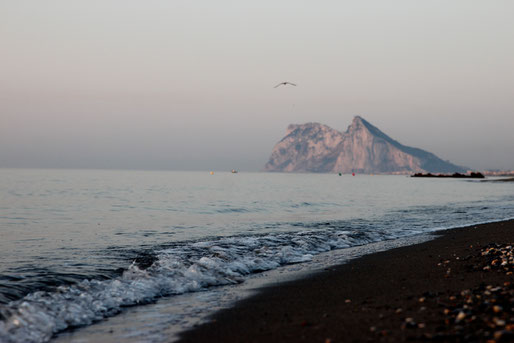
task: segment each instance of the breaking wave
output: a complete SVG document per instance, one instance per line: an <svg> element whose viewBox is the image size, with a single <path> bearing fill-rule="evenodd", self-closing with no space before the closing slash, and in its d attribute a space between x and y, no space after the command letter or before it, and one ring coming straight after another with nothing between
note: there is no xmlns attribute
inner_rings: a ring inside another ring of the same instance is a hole
<svg viewBox="0 0 514 343"><path fill-rule="evenodd" d="M311 230L303 232L231 237L200 241L179 243L156 252L155 261L145 270L135 262L118 277L106 280L85 279L73 285L61 285L53 291L37 291L27 295L21 299L0 307L0 342L46 342L56 333L71 328L88 325L107 317L117 314L125 307L153 302L159 297L203 290L212 286L241 283L246 275L257 272L269 270L287 264L309 261L314 255L334 249L344 248L398 237L398 232L342 230L335 229Z"/></svg>
<svg viewBox="0 0 514 343"><path fill-rule="evenodd" d="M175 242L164 247L154 248L143 258L134 258L132 264L122 272L106 279L90 278L79 280L72 284L62 285L50 290L36 290L19 299L0 305L0 343L32 342L46 342L55 334L67 329L88 325L118 313L125 307L154 302L160 297L204 290L208 287L241 283L248 274L274 269L283 265L309 261L315 255L335 249L340 249L424 233L439 229L472 224L474 219L480 222L495 221L506 213L512 213L510 204L494 211L482 211L482 204L468 204L459 212L452 206L411 208L407 211L400 210L378 218L330 222L280 224L280 229L286 231L254 235L245 235L217 238L207 238L197 241Z"/></svg>

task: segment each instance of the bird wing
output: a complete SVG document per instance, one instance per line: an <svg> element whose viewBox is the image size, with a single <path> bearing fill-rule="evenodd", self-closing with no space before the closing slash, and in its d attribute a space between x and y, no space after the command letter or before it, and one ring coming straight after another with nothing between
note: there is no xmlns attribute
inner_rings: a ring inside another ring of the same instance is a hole
<svg viewBox="0 0 514 343"><path fill-rule="evenodd" d="M289 82L282 82L278 84L273 88L276 88L282 85L288 85L288 84L293 86L297 86L296 84Z"/></svg>

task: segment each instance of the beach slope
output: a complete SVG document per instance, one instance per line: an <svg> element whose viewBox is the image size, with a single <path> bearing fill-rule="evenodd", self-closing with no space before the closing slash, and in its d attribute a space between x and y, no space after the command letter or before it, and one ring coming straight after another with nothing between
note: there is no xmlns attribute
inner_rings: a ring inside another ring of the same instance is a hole
<svg viewBox="0 0 514 343"><path fill-rule="evenodd" d="M441 231L439 237L429 242L395 249L366 256L312 275L307 278L283 283L262 289L258 294L238 303L234 307L216 313L209 322L181 334L180 342L358 342L381 341L385 342L438 340L443 341L512 341L514 328L511 298L514 299L513 277L512 272L514 264L510 243L514 241L514 220Z"/></svg>

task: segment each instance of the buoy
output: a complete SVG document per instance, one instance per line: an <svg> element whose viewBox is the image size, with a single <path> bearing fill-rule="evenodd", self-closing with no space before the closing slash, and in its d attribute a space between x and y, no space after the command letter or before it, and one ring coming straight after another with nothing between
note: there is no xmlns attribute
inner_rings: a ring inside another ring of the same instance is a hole
<svg viewBox="0 0 514 343"><path fill-rule="evenodd" d="M210 171L210 175L214 175L214 172L212 171Z"/></svg>

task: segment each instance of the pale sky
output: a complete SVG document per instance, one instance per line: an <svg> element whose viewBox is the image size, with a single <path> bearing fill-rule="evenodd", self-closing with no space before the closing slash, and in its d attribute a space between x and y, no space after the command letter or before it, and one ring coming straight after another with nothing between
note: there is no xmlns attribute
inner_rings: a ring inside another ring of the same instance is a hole
<svg viewBox="0 0 514 343"><path fill-rule="evenodd" d="M102 0L11 0L0 0L0 167L119 168L193 170L230 170L257 171L263 168L275 143L281 140L289 123L320 122L342 131L346 130L354 115L360 115L402 144L422 148L454 163L478 169L514 169L514 1L412 1L342 1L262 0L258 1ZM296 82L298 87L272 87L282 81Z"/></svg>

